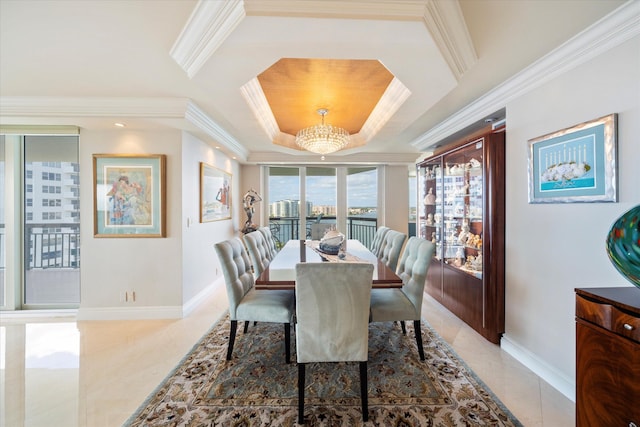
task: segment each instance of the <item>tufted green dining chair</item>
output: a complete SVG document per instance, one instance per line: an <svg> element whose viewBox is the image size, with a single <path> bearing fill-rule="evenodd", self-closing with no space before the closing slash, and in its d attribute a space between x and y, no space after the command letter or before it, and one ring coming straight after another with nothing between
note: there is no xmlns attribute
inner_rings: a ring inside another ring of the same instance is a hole
<svg viewBox="0 0 640 427"><path fill-rule="evenodd" d="M359 362L360 372L360 388L363 420L368 421L367 375L369 306L374 265L367 263L297 263L296 268L296 340L298 372L298 423L304 424L305 365L314 362Z"/></svg>
<svg viewBox="0 0 640 427"><path fill-rule="evenodd" d="M226 359L230 360L233 352L238 320L260 322L284 323L286 364L290 362L290 325L293 317L295 300L294 291L286 290L256 290L254 286L255 280L250 268L249 259L244 246L239 238L232 238L215 244L215 250L219 258L224 275L229 304L229 315L231 323L229 341Z"/></svg>
<svg viewBox="0 0 640 427"><path fill-rule="evenodd" d="M262 272L268 267L273 257L271 252L270 245L266 240L263 233L258 230L244 235L243 238L252 263L255 278L259 277Z"/></svg>
<svg viewBox="0 0 640 427"><path fill-rule="evenodd" d="M377 257L379 256L382 243L386 234L391 228L384 226L380 226L377 230L371 243L370 250Z"/></svg>
<svg viewBox="0 0 640 427"><path fill-rule="evenodd" d="M371 322L382 322L401 321L403 333L406 333L404 322L413 319L415 336L420 359L424 361L424 353L421 332L421 310L427 273L435 248L434 244L426 240L413 236L408 241L396 270L396 274L402 279L404 285L400 288L386 289L374 289L371 293Z"/></svg>
<svg viewBox="0 0 640 427"><path fill-rule="evenodd" d="M270 252L270 259L273 259L278 252L278 247L277 249L276 241L271 230L268 226L259 227L258 231L263 234L264 237Z"/></svg>
<svg viewBox="0 0 640 427"><path fill-rule="evenodd" d="M395 230L389 229L385 234L380 245L377 257L387 265L391 270L396 271L398 260L404 243L407 237L407 235Z"/></svg>

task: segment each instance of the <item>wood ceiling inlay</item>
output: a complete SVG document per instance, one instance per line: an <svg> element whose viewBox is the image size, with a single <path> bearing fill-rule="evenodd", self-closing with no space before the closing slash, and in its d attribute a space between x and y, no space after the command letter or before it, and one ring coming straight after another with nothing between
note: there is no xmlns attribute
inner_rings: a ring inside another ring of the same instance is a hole
<svg viewBox="0 0 640 427"><path fill-rule="evenodd" d="M326 107L329 111L324 122L344 128L351 134L358 133L394 77L378 60L346 60L300 59L284 58L275 63L257 77L272 112L281 132L295 135L300 129L320 123L321 117L316 110Z"/></svg>

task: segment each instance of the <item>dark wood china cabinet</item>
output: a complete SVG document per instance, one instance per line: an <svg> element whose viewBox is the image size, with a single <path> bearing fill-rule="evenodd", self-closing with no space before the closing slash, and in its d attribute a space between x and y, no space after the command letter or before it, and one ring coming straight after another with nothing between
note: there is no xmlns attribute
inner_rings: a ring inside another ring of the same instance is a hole
<svg viewBox="0 0 640 427"><path fill-rule="evenodd" d="M418 236L435 242L436 249L428 274L426 290L429 294L490 341L498 344L504 331L504 276L505 180L505 132L487 129L443 147L417 165L418 188L417 219L416 229Z"/></svg>

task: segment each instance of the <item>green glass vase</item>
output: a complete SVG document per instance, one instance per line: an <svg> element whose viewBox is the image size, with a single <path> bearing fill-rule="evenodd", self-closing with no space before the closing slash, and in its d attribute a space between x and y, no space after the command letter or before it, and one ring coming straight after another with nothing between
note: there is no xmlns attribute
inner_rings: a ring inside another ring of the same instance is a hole
<svg viewBox="0 0 640 427"><path fill-rule="evenodd" d="M606 241L607 250L610 260L618 271L628 280L637 287L640 288L640 205L638 205L626 212L615 221L608 234Z"/></svg>

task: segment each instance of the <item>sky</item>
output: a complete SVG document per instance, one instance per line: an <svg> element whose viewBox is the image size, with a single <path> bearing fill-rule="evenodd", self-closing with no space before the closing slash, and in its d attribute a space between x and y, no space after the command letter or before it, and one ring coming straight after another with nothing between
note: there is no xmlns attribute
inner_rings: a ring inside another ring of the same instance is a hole
<svg viewBox="0 0 640 427"><path fill-rule="evenodd" d="M365 172L349 175L347 194L349 207L377 207L377 170L372 170ZM336 176L307 176L307 198L315 205L336 205ZM293 200L299 200L299 176L270 176L269 181L269 187L270 191L269 202L288 199ZM416 194L415 177L409 181L410 206L415 206Z"/></svg>
<svg viewBox="0 0 640 427"><path fill-rule="evenodd" d="M373 207L377 206L377 170L373 170L365 172L351 175L348 178L348 189L347 191L348 203L350 207ZM312 202L315 205L336 205L337 178L334 176L307 176L307 200ZM300 200L299 189L299 176L271 176L269 179L269 201L272 202L285 199Z"/></svg>

